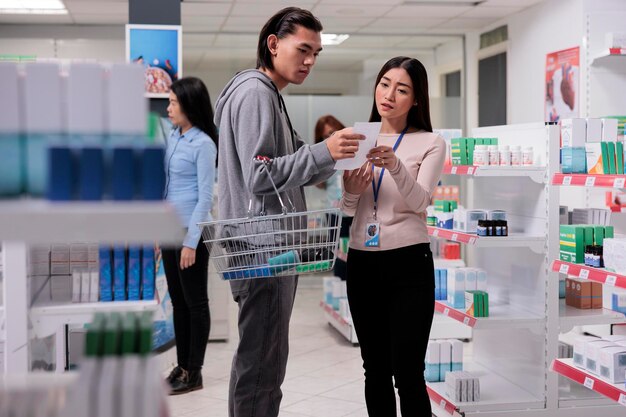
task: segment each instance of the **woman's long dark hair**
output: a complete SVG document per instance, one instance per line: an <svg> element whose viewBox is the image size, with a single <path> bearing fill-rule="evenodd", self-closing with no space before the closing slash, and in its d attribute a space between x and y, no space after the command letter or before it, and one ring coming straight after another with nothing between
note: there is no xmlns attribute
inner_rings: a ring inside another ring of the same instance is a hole
<svg viewBox="0 0 626 417"><path fill-rule="evenodd" d="M381 121L381 117L377 109L375 95L376 88L383 76L390 70L396 68L402 68L407 72L411 79L413 86L413 91L417 105L412 107L407 116L407 124L412 127L430 132L432 132L432 125L430 115L429 104L428 83L426 70L422 63L416 59L402 56L391 59L385 63L378 74L374 88L374 100L369 122L377 122Z"/></svg>
<svg viewBox="0 0 626 417"><path fill-rule="evenodd" d="M217 129L213 121L214 117L213 110L208 90L203 82L199 78L193 77L184 77L174 82L171 87L172 92L176 95L181 109L191 124L204 132L218 145L218 134Z"/></svg>

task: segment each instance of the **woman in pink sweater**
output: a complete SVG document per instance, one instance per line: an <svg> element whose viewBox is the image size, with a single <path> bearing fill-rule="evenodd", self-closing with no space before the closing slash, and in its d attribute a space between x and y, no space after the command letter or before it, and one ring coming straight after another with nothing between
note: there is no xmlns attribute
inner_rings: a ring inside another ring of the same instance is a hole
<svg viewBox="0 0 626 417"><path fill-rule="evenodd" d="M396 57L386 63L377 76L374 101L370 118L371 122L382 121L382 126L376 147L370 150L367 163L359 169L344 173L344 192L340 208L348 215L354 215L348 260L347 288L350 307L361 350L365 372L365 396L369 417L392 417L397 416L394 383L400 398L401 415L405 417L430 416L431 409L423 375L425 354L434 311L434 268L426 224L426 209L442 172L446 150L445 141L438 135L433 133L430 118L427 72L418 60L406 57Z"/></svg>

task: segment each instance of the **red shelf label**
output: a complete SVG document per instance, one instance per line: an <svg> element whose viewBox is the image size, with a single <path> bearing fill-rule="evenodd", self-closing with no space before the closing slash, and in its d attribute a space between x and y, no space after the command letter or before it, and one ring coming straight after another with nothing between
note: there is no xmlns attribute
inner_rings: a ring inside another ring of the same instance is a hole
<svg viewBox="0 0 626 417"><path fill-rule="evenodd" d="M437 404L448 413L453 416L456 410L456 406L450 402L431 388L427 386L427 390L430 398L433 402Z"/></svg>
<svg viewBox="0 0 626 417"><path fill-rule="evenodd" d="M475 234L469 234L456 231L448 229L444 229L431 226L428 226L428 231L429 235L436 237L453 241L461 243L471 244L475 244L478 238Z"/></svg>
<svg viewBox="0 0 626 417"><path fill-rule="evenodd" d="M626 391L620 389L609 383L589 374L582 370L558 360L554 360L552 364L552 370L557 373L583 385L588 388L601 394L623 405L626 405L624 398Z"/></svg>
<svg viewBox="0 0 626 417"><path fill-rule="evenodd" d="M435 310L449 317L466 325L470 327L474 327L477 323L477 319L460 311L455 309L448 306L442 301L435 301Z"/></svg>
<svg viewBox="0 0 626 417"><path fill-rule="evenodd" d="M462 175L474 175L477 168L476 166L466 165L445 165L443 170L443 174Z"/></svg>
<svg viewBox="0 0 626 417"><path fill-rule="evenodd" d="M589 267L582 264L576 264L557 260L552 263L552 270L564 274L605 284L617 287L626 288L626 276L616 274L612 272L597 268Z"/></svg>
<svg viewBox="0 0 626 417"><path fill-rule="evenodd" d="M620 188L624 188L626 181L626 175L611 175L603 174L605 175L589 174L564 174L558 173L553 176L552 185L574 186L597 187Z"/></svg>

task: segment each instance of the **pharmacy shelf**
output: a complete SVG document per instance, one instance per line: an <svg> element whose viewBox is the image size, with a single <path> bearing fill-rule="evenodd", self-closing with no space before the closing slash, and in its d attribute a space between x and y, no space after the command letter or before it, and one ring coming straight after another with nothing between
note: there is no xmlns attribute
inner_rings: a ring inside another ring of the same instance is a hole
<svg viewBox="0 0 626 417"><path fill-rule="evenodd" d="M586 279L607 285L622 288L626 288L626 276L618 274L599 268L588 267L583 264L578 264L557 260L552 262L552 270L560 273L579 278Z"/></svg>
<svg viewBox="0 0 626 417"><path fill-rule="evenodd" d="M450 268L456 268L465 267L465 262L461 259L452 259L438 258L434 258L434 264L435 268L441 269Z"/></svg>
<svg viewBox="0 0 626 417"><path fill-rule="evenodd" d="M624 314L608 309L603 308L599 309L579 309L565 304L565 300L561 299L559 305L559 315L560 331L564 333L569 331L575 326L597 325L623 323L626 321Z"/></svg>
<svg viewBox="0 0 626 417"><path fill-rule="evenodd" d="M121 313L130 312L156 311L159 305L157 300L143 300L141 301L128 301L85 303L76 303L52 304L32 307L30 310L30 320L34 334L38 337L46 337L57 332L60 326L67 325L85 325L93 320L93 315L97 313L108 313L117 312Z"/></svg>
<svg viewBox="0 0 626 417"><path fill-rule="evenodd" d="M538 166L485 166L451 165L444 166L443 174L456 175L464 175L478 177L528 177L537 183L545 183L545 178L546 168Z"/></svg>
<svg viewBox="0 0 626 417"><path fill-rule="evenodd" d="M501 412L515 410L542 409L546 406L543 398L537 398L525 390L506 379L489 371L485 368L477 364L470 362L464 364L464 370L468 371L480 379L480 401L474 402L462 402L456 403L450 400L446 393L446 387L444 382L431 383L427 382L427 389L432 402L436 404L443 404L442 401L445 401L445 407L440 407L445 409L449 414L458 413L460 414L472 412Z"/></svg>
<svg viewBox="0 0 626 417"><path fill-rule="evenodd" d="M601 187L608 188L614 188L621 189L625 187L626 179L626 175L592 174L569 174L555 173L552 179L552 185L565 186Z"/></svg>
<svg viewBox="0 0 626 417"><path fill-rule="evenodd" d="M473 245L477 247L529 247L536 252L540 253L543 251L545 243L545 236L531 236L519 234L511 234L505 237L480 237L475 234L471 234L453 230L436 227L432 226L428 226L428 234L431 236L456 242Z"/></svg>
<svg viewBox="0 0 626 417"><path fill-rule="evenodd" d="M605 53L594 58L591 62L591 66L604 66L608 65L612 63L626 63L626 49L619 49L615 48L614 51L608 51Z"/></svg>
<svg viewBox="0 0 626 417"><path fill-rule="evenodd" d="M71 242L95 242L110 243L125 242L137 244L159 242L180 242L184 236L180 221L173 207L164 202L114 202L110 201L96 202L53 202L26 199L0 202L0 241L19 241L31 244Z"/></svg>
<svg viewBox="0 0 626 417"><path fill-rule="evenodd" d="M343 318L338 312L333 309L333 307L327 304L323 301L320 301L320 305L329 324L332 326L341 334L351 343L355 345L359 343L352 323Z"/></svg>
<svg viewBox="0 0 626 417"><path fill-rule="evenodd" d="M474 317L460 310L450 307L445 301L435 301L435 311L436 311L468 326L475 329L489 329L534 328L541 330L545 325L545 319L528 313L514 310L508 305L499 305L494 303L490 303L489 310L490 317Z"/></svg>
<svg viewBox="0 0 626 417"><path fill-rule="evenodd" d="M555 372L585 386L591 390L597 392L626 407L626 390L623 383L617 384L612 384L601 379L597 376L589 373L584 370L577 367L573 364L573 359L556 359L552 362L551 369Z"/></svg>

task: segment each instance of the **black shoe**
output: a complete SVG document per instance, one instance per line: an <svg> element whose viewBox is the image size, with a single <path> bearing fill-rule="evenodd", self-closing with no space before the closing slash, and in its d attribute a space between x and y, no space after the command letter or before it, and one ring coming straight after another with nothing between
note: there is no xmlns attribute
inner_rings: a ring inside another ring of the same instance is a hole
<svg viewBox="0 0 626 417"><path fill-rule="evenodd" d="M170 373L168 377L164 380L168 385L168 386L172 387L175 381L182 375L183 371L183 370L180 366L176 366Z"/></svg>
<svg viewBox="0 0 626 417"><path fill-rule="evenodd" d="M171 385L172 389L170 392L170 395L178 395L202 389L203 385L201 370L187 371L181 368L182 370L182 375Z"/></svg>

